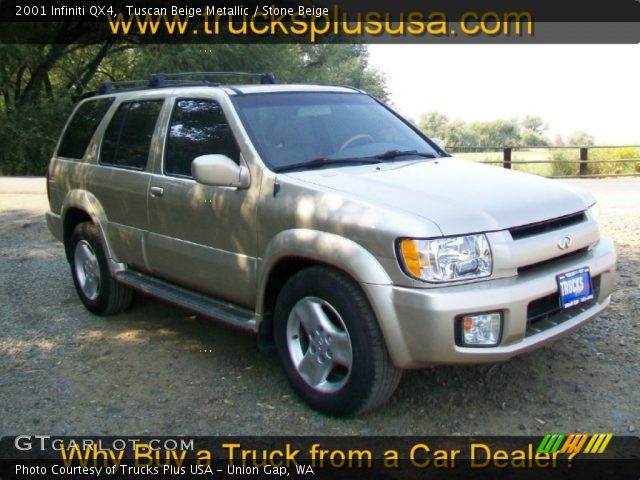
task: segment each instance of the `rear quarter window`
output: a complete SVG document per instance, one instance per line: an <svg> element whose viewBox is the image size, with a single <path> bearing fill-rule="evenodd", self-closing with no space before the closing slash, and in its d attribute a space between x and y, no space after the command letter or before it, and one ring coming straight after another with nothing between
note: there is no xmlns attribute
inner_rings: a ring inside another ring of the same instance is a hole
<svg viewBox="0 0 640 480"><path fill-rule="evenodd" d="M57 154L58 156L76 159L83 158L89 144L97 128L105 114L113 102L114 97L91 100L84 103L76 110L66 128L60 143Z"/></svg>

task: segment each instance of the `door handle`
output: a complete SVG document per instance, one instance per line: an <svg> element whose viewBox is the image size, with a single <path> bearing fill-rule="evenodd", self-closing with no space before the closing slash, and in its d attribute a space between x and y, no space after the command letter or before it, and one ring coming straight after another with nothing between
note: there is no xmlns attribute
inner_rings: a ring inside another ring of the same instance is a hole
<svg viewBox="0 0 640 480"><path fill-rule="evenodd" d="M150 192L152 197L159 197L163 196L163 188L161 187L151 187Z"/></svg>

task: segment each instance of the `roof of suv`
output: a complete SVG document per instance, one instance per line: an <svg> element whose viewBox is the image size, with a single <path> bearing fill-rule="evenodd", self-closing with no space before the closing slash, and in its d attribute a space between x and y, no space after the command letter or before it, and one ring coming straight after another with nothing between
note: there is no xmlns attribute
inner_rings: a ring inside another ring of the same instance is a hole
<svg viewBox="0 0 640 480"><path fill-rule="evenodd" d="M249 85L236 85L230 86L224 85L219 87L225 88L230 94L247 94L270 93L299 92L355 93L362 93L356 88L333 85L309 84L277 84L273 85L251 84Z"/></svg>
<svg viewBox="0 0 640 480"><path fill-rule="evenodd" d="M92 97L98 95L112 94L139 91L150 91L184 89L191 89L195 87L206 88L220 88L230 95L258 94L264 93L303 92L352 93L365 93L354 87L342 86L327 84L277 84L274 75L270 73L222 72L184 72L171 74L161 73L151 75L150 80L137 80L110 82L104 82L97 91L85 93L82 98ZM219 83L215 79L233 77L260 79L260 83L243 84Z"/></svg>

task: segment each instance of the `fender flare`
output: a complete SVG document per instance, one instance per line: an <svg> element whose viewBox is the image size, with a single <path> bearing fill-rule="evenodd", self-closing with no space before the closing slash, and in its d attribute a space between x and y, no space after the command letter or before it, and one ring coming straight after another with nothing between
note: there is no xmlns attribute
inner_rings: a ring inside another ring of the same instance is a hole
<svg viewBox="0 0 640 480"><path fill-rule="evenodd" d="M91 193L81 189L73 189L67 193L61 207L61 218L64 226L64 224L68 211L73 208L81 210L87 213L93 222L98 226L110 269L112 274L122 270L127 269L125 265L118 262L113 253L106 230L108 224L108 220L105 212L102 206L96 197Z"/></svg>
<svg viewBox="0 0 640 480"><path fill-rule="evenodd" d="M269 332L269 328L263 329L263 324L270 325L271 321L265 310L267 286L275 266L282 260L288 257L296 257L334 267L348 275L360 285L373 310L385 344L393 362L397 365L405 365L410 358L405 338L395 315L389 308L390 297L382 295L378 299L379 292L390 292L393 282L378 260L365 248L353 241L341 236L325 232L306 229L293 229L281 232L270 241L265 250L265 254L258 270L258 286L256 308L256 330L260 344L266 347L271 346L269 338L264 336Z"/></svg>
<svg viewBox="0 0 640 480"><path fill-rule="evenodd" d="M350 239L331 233L302 228L282 231L272 238L266 247L258 271L256 313L260 317L264 312L266 287L274 267L282 260L288 257L297 257L332 266L346 273L359 283L390 285L392 281L387 273L373 255L363 247Z"/></svg>

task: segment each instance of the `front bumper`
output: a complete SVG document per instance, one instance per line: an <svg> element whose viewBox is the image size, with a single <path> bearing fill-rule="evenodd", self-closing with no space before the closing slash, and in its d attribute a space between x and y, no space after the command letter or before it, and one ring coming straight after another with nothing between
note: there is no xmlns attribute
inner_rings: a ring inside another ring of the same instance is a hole
<svg viewBox="0 0 640 480"><path fill-rule="evenodd" d="M491 362L505 360L521 353L535 349L573 330L583 323L595 317L608 306L615 281L615 251L611 240L601 239L593 249L579 258L557 261L511 278L493 280L463 285L434 288L410 288L387 285L363 285L376 314L390 354L395 365L400 368L417 368L434 364ZM530 303L557 294L556 275L580 267L590 267L592 280L600 285L593 301L566 311L558 311L533 324L530 318ZM464 347L456 344L455 323L459 315L502 310L504 322L499 346L476 348Z"/></svg>

